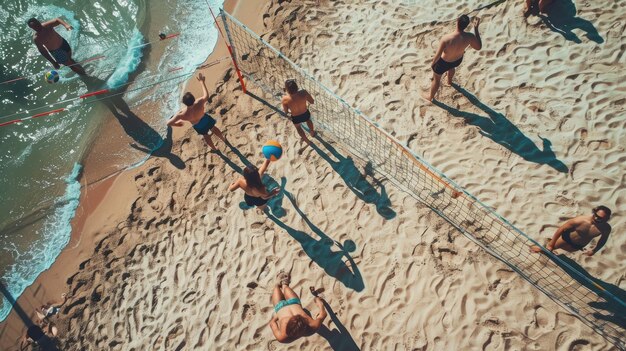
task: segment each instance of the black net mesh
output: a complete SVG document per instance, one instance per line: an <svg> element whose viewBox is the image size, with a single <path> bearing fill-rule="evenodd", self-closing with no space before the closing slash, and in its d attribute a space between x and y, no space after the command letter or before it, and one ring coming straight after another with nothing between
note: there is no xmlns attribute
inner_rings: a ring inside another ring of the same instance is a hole
<svg viewBox="0 0 626 351"><path fill-rule="evenodd" d="M626 333L626 305L592 277L585 275L557 256L547 251L543 254L530 253L529 247L537 243L481 202L413 153L357 110L351 106L229 14L222 11L221 17L238 66L245 78L247 87L252 83L280 103L285 80L295 78L300 88L305 89L316 99L310 109L316 129L325 139L330 139L368 165L373 173L384 177L434 211L477 244L517 272L525 279L621 349L626 349L625 337Z"/></svg>

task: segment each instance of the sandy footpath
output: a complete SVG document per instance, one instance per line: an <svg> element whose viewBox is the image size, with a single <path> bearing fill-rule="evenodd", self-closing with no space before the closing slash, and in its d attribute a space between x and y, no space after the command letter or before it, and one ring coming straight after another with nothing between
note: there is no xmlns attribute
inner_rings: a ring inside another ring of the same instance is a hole
<svg viewBox="0 0 626 351"><path fill-rule="evenodd" d="M60 327L62 349L73 350L215 350L466 350L607 350L615 347L498 261L488 255L428 209L384 180L369 175L338 145L317 138L312 147L303 147L290 123L264 105L241 93L234 71L226 64L211 69L209 110L233 146L218 142L219 154L212 154L192 129L176 130L171 152L186 163L181 171L165 157L154 158L114 179L92 200L89 215L81 219L82 234L78 251L65 250L58 262L18 301L24 309L67 290L73 297L54 322ZM623 24L626 7L617 3L607 6L588 1L577 2L578 16L591 21L598 34L587 36L582 28L565 35L552 31L537 18L523 19L519 2L507 1L476 12L482 19L483 51L467 53L455 79L463 89L443 86L436 105L426 105L417 95L431 83L429 67L438 37L452 30L456 15L485 5L477 1L440 1L436 7L428 1L273 1L228 3L227 8L264 38L469 191L537 240L548 237L564 218L583 213L600 202L614 209L614 233L604 249L593 257L567 254L591 275L626 290L626 240L622 234L625 189L624 98L626 83L618 76L624 64ZM330 315L320 333L286 346L275 342L268 325L272 309L269 299L276 275L280 269L291 271L293 287L312 314L317 312L307 287L324 288ZM269 168L270 182L286 190L270 202L271 216L244 207L242 192L231 193L226 189L246 163L261 164L260 146L268 139L280 139L286 154ZM23 325L13 313L0 327L3 347L8 348ZM198 82L191 80L190 87L196 92Z"/></svg>

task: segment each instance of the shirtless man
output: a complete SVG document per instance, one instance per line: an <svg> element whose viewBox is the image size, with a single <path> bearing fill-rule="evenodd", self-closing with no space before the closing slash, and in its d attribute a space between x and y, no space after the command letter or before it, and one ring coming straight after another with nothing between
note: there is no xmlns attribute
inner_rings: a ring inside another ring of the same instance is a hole
<svg viewBox="0 0 626 351"><path fill-rule="evenodd" d="M607 223L611 215L611 210L604 206L598 206L592 210L592 215L580 216L574 218L567 221L556 231L551 240L546 247L550 251L557 249L562 249L569 252L582 251L586 245L590 243L593 238L600 236L599 241L593 249L586 250L584 254L588 256L592 256L602 248L607 241L611 231L611 226ZM538 253L543 251L540 247L533 245L530 250Z"/></svg>
<svg viewBox="0 0 626 351"><path fill-rule="evenodd" d="M266 159L259 170L255 166L251 165L246 166L243 170L243 177L240 177L229 186L229 191L234 191L241 188L244 192L244 200L248 206L256 206L261 211L266 209L268 200L277 194L281 190L278 188L268 191L261 178L266 171L271 161Z"/></svg>
<svg viewBox="0 0 626 351"><path fill-rule="evenodd" d="M83 67L75 62L71 57L72 51L67 41L56 32L53 28L59 25L63 25L68 31L74 29L68 23L58 18L42 23L34 17L27 21L29 27L35 31L33 39L36 46L41 55L49 61L53 65L55 69L59 69L61 64L68 66L75 72L80 75L86 75Z"/></svg>
<svg viewBox="0 0 626 351"><path fill-rule="evenodd" d="M311 115L308 109L308 104L313 104L315 99L305 90L299 90L298 86L295 80L291 79L286 80L284 90L288 93L282 99L282 106L286 114L291 117L292 123L294 124L299 135L304 141L308 143L310 142L300 124L306 122L312 137L315 137L315 133L314 126L310 119Z"/></svg>
<svg viewBox="0 0 626 351"><path fill-rule="evenodd" d="M303 336L307 336L317 331L321 326L327 315L322 299L316 296L314 301L320 310L315 318L311 318L303 309L299 298L295 292L289 287L290 281L290 276L282 271L278 275L278 281L274 288L271 301L274 306L275 315L270 320L269 325L277 341L284 343L289 343Z"/></svg>
<svg viewBox="0 0 626 351"><path fill-rule="evenodd" d="M554 0L525 0L526 4L526 6L523 13L524 17L527 17L532 14L536 15L540 13L546 13L546 11L548 7L553 1Z"/></svg>
<svg viewBox="0 0 626 351"><path fill-rule="evenodd" d="M205 141L213 151L217 150L208 131L210 131L225 143L226 141L220 129L215 126L216 120L207 113L205 113L204 108L207 101L209 93L205 82L205 78L200 72L196 79L202 83L203 93L204 94L201 98L197 99L189 92L185 93L182 99L183 104L187 106L167 121L167 126L179 127L184 125L184 121L190 122L193 126L194 130L200 135L202 135Z"/></svg>
<svg viewBox="0 0 626 351"><path fill-rule="evenodd" d="M474 34L464 31L470 23L470 19L467 15L463 15L457 19L457 30L454 32L445 36L440 40L440 44L432 63L433 76L431 85L430 94L425 94L422 96L430 102L433 100L440 86L440 82L443 74L448 71L448 77L447 82L451 85L455 72L455 68L461 64L465 50L469 45L476 50L482 49L482 42L479 33L480 18L476 18L474 28Z"/></svg>

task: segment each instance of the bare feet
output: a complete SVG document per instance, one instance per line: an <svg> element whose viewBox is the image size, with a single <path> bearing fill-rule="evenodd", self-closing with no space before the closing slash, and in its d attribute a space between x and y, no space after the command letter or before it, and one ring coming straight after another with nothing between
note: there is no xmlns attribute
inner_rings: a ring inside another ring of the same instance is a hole
<svg viewBox="0 0 626 351"><path fill-rule="evenodd" d="M429 104L432 104L432 99L428 93L424 93L420 94L420 97L424 100Z"/></svg>
<svg viewBox="0 0 626 351"><path fill-rule="evenodd" d="M291 277L289 276L291 275L283 270L280 270L277 276L277 278L281 286L284 285L285 285L289 286Z"/></svg>

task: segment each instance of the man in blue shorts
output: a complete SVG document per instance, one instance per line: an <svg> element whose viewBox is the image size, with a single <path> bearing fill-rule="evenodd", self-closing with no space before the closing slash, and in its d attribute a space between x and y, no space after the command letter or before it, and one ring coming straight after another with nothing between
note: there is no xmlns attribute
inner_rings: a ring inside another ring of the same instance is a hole
<svg viewBox="0 0 626 351"><path fill-rule="evenodd" d="M197 133L202 136L212 150L217 150L212 140L210 132L226 143L225 138L221 131L216 125L216 120L204 111L205 105L208 99L208 90L205 81L205 77L199 72L197 79L202 83L203 91L203 96L197 99L189 91L183 95L182 101L185 107L170 119L167 123L168 126L177 127L183 126L185 121L190 122Z"/></svg>
<svg viewBox="0 0 626 351"><path fill-rule="evenodd" d="M29 27L35 31L33 40L40 54L45 58L53 65L55 69L59 69L61 64L68 66L75 72L80 75L85 75L84 68L72 59L72 51L67 41L54 30L54 26L63 25L68 31L74 29L68 23L58 18L42 23L34 17L27 21Z"/></svg>

